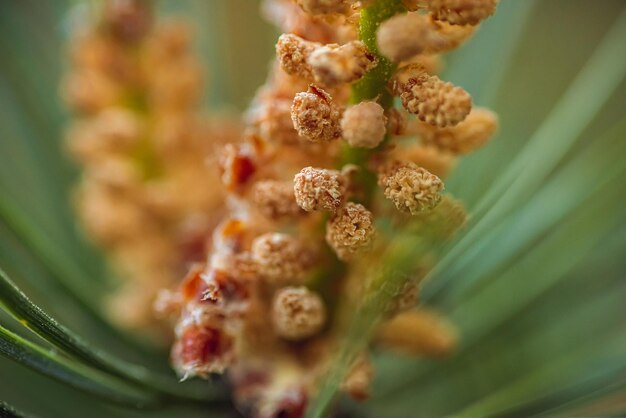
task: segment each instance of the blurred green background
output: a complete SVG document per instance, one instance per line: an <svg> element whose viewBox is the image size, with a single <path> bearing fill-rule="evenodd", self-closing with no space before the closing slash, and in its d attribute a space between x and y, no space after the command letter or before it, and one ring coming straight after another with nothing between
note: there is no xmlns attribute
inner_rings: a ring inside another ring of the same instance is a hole
<svg viewBox="0 0 626 418"><path fill-rule="evenodd" d="M542 413L570 416L622 416L626 411L626 305L626 233L625 210L626 79L623 71L626 58L626 3L622 0L502 0L499 11L464 48L448 57L442 78L466 87L478 104L494 108L501 117L500 135L487 148L464 160L446 187L485 220L485 232L440 270L425 290L426 302L450 314L465 338L457 356L445 361L424 361L382 354L377 357L378 372L373 399L364 406L344 404L353 415L386 418L457 416L531 416ZM167 370L166 353L127 341L98 317L98 300L112 286L100 255L81 238L68 203L68 193L78 174L64 155L61 144L68 115L56 93L64 68L64 44L70 23L82 2L55 0L0 0L0 265L38 305L89 340L125 358ZM163 13L183 15L195 24L198 48L206 67L206 103L212 110L242 111L265 78L278 32L260 18L256 0L186 0L158 2ZM156 412L141 413L112 407L0 357L0 400L45 417L157 416ZM485 215L483 205L491 190L508 191L507 173L523 182L508 199L501 216ZM212 416L209 411L180 409L160 412L161 416ZM593 55L604 50L611 52L595 60L577 89L570 87ZM14 332L31 335L1 312L0 321ZM544 141L526 156L523 151L532 137ZM527 159L519 173L509 170L521 154ZM593 409L562 412L555 407L583 408L585 396ZM564 154L541 166L546 156L556 153L554 146ZM565 115L553 112L564 101L570 104ZM545 175L528 180L524 175L545 169ZM612 44L602 43L613 29Z"/></svg>

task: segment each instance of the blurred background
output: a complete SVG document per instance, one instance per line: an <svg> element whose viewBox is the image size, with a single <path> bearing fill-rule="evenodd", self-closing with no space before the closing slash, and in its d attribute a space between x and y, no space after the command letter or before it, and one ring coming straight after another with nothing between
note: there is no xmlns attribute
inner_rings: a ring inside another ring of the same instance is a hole
<svg viewBox="0 0 626 418"><path fill-rule="evenodd" d="M553 131L576 135L534 190L522 192L516 197L520 210L498 223L464 263L444 269L424 291L428 303L448 313L467 338L454 358L436 363L381 354L377 360L379 372L373 399L364 406L345 404L354 416L393 418L420 416L530 416L548 411L563 416L620 415L626 411L626 305L626 234L625 209L626 79L623 72L626 50L626 3L622 0L502 0L498 11L466 46L447 57L442 77L466 88L478 104L492 107L500 116L500 134L487 148L465 159L446 186L473 210L533 137L545 140L545 152L567 140L549 136ZM99 252L85 242L72 214L68 196L78 172L63 152L63 132L69 116L57 93L66 62L64 44L73 21L81 16L82 2L57 0L0 0L0 265L37 304L90 341L128 359L141 361L159 370L168 370L166 352L148 347L146 342L129 344L92 309L113 284ZM242 112L266 76L278 31L261 19L257 0L183 0L157 2L160 13L182 15L193 23L208 82L205 93L205 105L216 112ZM43 416L152 416L106 406L74 389L67 388L0 357L0 399ZM0 322L19 334L29 335L2 312ZM593 74L601 80L612 76L608 91L593 88ZM540 146L525 168L534 171L533 157L540 166L543 157ZM587 99L600 104L591 116L585 106ZM209 416L200 411L182 410L181 416ZM71 397L73 406L70 412L57 399ZM580 86L576 77L584 67L589 75ZM603 44L612 32L620 47ZM554 111L563 108L563 101L569 103L566 116ZM567 413L553 408L564 404L574 409ZM614 52L590 61L599 51Z"/></svg>

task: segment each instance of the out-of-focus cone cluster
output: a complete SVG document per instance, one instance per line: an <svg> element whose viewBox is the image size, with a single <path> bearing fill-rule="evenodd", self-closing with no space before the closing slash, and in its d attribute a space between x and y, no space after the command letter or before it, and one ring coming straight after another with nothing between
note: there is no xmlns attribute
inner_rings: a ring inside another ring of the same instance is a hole
<svg viewBox="0 0 626 418"><path fill-rule="evenodd" d="M152 304L158 291L179 281L190 261L203 260L206 250L205 243L221 211L223 191L213 185L218 181L214 151L219 143L237 141L237 126L227 120L210 119L199 112L199 103L202 86L201 68L190 50L190 32L186 23L174 21L155 23L149 1L104 1L100 21L90 26L77 28L71 39L69 72L64 81L61 93L76 115L67 135L68 149L83 168L83 175L75 195L75 204L84 227L94 242L105 248L123 282L122 288L110 299L110 314L123 326L146 329L155 326Z"/></svg>
<svg viewBox="0 0 626 418"><path fill-rule="evenodd" d="M204 261L194 266L179 286L163 290L157 304L161 312L176 320L172 362L182 378L227 372L238 404L254 417L301 417L340 342L347 318L362 301L371 299L371 292L393 292L383 310L377 342L418 355L442 355L454 349L454 331L437 316L410 310L417 305L420 285L441 244L454 236L467 220L463 206L444 191L443 179L453 166L456 158L483 145L496 130L497 120L493 112L473 107L470 95L461 88L439 79L434 73L441 67L439 54L455 48L471 36L478 21L493 13L486 1L435 1L425 10L418 10L423 2L324 0L265 0L263 10L284 32L276 44L276 62L267 81L258 91L246 116L242 143L232 140L217 150L218 175L194 159L208 154L177 137L161 143L165 120L190 120L192 74L188 56L154 65L165 49L151 49L152 42L164 42L157 27L123 42L103 23L94 33L126 52L112 60L136 68L149 61L155 70L129 84L119 84L123 78L106 79L117 87L85 107L68 92L67 96L88 123L113 107L138 120L139 139L117 141L136 145L93 159L81 156L86 168L81 203L83 215L88 193L109 197L115 192L115 211L122 202L130 213L108 217L84 216L87 227L127 265L137 262L136 248L144 248L148 260L158 246L127 245L153 237L142 230L156 224L163 247L160 265L179 266L181 253L175 249L181 226L198 217L204 221L190 227L192 237L206 238L207 227L212 231ZM432 247L417 257L410 272L377 264L395 238L388 228L414 234ZM373 371L367 351L361 354L346 377L343 389L357 400L367 398ZM140 172L131 182L116 168L115 184L94 178L91 168L120 163ZM211 192L214 179L221 181L223 192L210 194L212 200L179 208L180 196L200 187ZM169 90L154 94L157 74L180 65L177 76L162 78L172 83ZM394 285L386 289L373 287L369 272L382 270L394 278ZM195 168L205 174L186 177L172 189L157 186ZM193 149L183 167L176 166L176 150ZM148 194L159 203L146 212L134 203L145 205ZM359 35L359 24L379 30ZM188 133L196 124L174 125ZM403 108L393 108L394 96L399 98ZM394 338L398 332L420 338ZM168 154L161 154L161 144L169 144ZM133 100L120 99L130 90Z"/></svg>

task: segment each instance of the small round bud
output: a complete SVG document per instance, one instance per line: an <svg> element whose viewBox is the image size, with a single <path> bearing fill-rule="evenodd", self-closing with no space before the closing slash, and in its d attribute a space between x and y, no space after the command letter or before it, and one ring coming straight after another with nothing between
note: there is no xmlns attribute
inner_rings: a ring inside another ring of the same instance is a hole
<svg viewBox="0 0 626 418"><path fill-rule="evenodd" d="M285 383L286 379L275 379L280 383L266 387L267 383L273 375L268 371L259 373L258 370L251 369L254 373L247 381L260 388L263 394L258 401L257 411L254 416L256 418L297 418L304 417L308 404L310 400L309 395L302 382L295 383L290 385ZM285 373L290 376L287 371L281 368L281 374ZM236 386L238 390L242 390L240 386Z"/></svg>
<svg viewBox="0 0 626 418"><path fill-rule="evenodd" d="M454 167L456 163L456 159L454 155L439 149L433 146L428 146L418 143L414 143L407 146L396 147L391 153L395 158L410 161L434 174L444 180Z"/></svg>
<svg viewBox="0 0 626 418"><path fill-rule="evenodd" d="M84 177L97 184L110 187L114 190L123 190L136 191L138 186L141 182L142 178L141 173L135 162L131 158L111 156L97 163L86 166L84 173Z"/></svg>
<svg viewBox="0 0 626 418"><path fill-rule="evenodd" d="M449 24L448 22L430 19L431 31L428 44L423 53L430 54L449 51L458 47L469 39L475 33L476 27L474 26L460 26ZM432 71L428 71L430 74L435 73Z"/></svg>
<svg viewBox="0 0 626 418"><path fill-rule="evenodd" d="M432 14L434 19L446 21L455 25L476 25L482 21L495 13L498 0L431 0L426 4Z"/></svg>
<svg viewBox="0 0 626 418"><path fill-rule="evenodd" d="M308 61L317 82L327 86L331 86L342 83L349 83L358 80L368 71L376 65L375 57L368 50L364 43L360 41L352 41L344 45L330 44L317 48L310 54Z"/></svg>
<svg viewBox="0 0 626 418"><path fill-rule="evenodd" d="M158 57L161 62L167 59L173 59L183 57L190 52L190 48L192 40L192 34L190 28L185 21L177 21L161 22L155 29L154 34L147 40L149 43L148 47L152 49L150 52Z"/></svg>
<svg viewBox="0 0 626 418"><path fill-rule="evenodd" d="M160 109L175 111L186 110L198 104L201 96L202 86L203 82L202 77L202 69L200 63L193 56L188 56L174 61L170 60L166 63L157 63L151 73L151 87L148 99L151 106Z"/></svg>
<svg viewBox="0 0 626 418"><path fill-rule="evenodd" d="M379 175L379 183L384 189L384 193L387 198L393 201L398 210L410 213L414 215L424 210L428 210L433 208L440 202L444 184L440 179L423 168L419 167L412 163L399 163L395 163Z"/></svg>
<svg viewBox="0 0 626 418"><path fill-rule="evenodd" d="M428 17L416 12L397 15L383 22L380 26L377 32L377 41L380 52L394 62L398 62L406 60L424 51L428 45L429 39L430 25Z"/></svg>
<svg viewBox="0 0 626 418"><path fill-rule="evenodd" d="M313 15L320 14L343 13L349 11L350 1L344 0L295 0L296 3L306 12Z"/></svg>
<svg viewBox="0 0 626 418"><path fill-rule="evenodd" d="M341 122L341 127L344 139L353 147L366 148L376 148L383 140L385 135L387 122L384 113L384 109L377 102L367 101L358 104L347 109L344 113Z"/></svg>
<svg viewBox="0 0 626 418"><path fill-rule="evenodd" d="M295 96L291 110L291 115L294 127L300 136L312 142L326 142L338 139L341 135L340 120L341 116L341 112L332 101L332 97L321 88L311 85L307 92L303 92L299 93Z"/></svg>
<svg viewBox="0 0 626 418"><path fill-rule="evenodd" d="M264 100L254 104L248 114L249 126L253 127L262 139L270 143L285 144L295 144L299 142L299 137L293 126L291 115L292 98L287 99L277 97L273 97L269 100Z"/></svg>
<svg viewBox="0 0 626 418"><path fill-rule="evenodd" d="M420 65L409 65L399 71L392 85L396 93L400 95L403 106L407 111L416 115L420 120L439 127L453 126L464 120L471 110L472 102L470 95L464 90L448 82L444 82L436 76L428 75Z"/></svg>
<svg viewBox="0 0 626 418"><path fill-rule="evenodd" d="M326 242L333 248L337 255L342 260L347 261L361 250L369 246L375 233L372 213L360 204L348 202L337 215L328 221L326 232Z"/></svg>
<svg viewBox="0 0 626 418"><path fill-rule="evenodd" d="M302 241L288 235L279 233L268 233L258 237L253 241L251 249L252 259L258 266L259 272L265 278L273 282L286 282L299 281L306 277L306 273L313 263L313 255L311 251L303 245Z"/></svg>
<svg viewBox="0 0 626 418"><path fill-rule="evenodd" d="M434 237L444 240L450 239L460 230L465 226L468 218L468 214L462 202L446 194L442 198L439 204L433 210L423 212L414 218L414 221L406 225L407 229L422 235L428 234Z"/></svg>
<svg viewBox="0 0 626 418"><path fill-rule="evenodd" d="M192 325L185 327L180 331L172 348L172 359L174 366L178 373L183 379L194 376L206 377L211 373L223 373L226 368L231 365L234 359L234 342L232 336L219 327L211 326L202 326Z"/></svg>
<svg viewBox="0 0 626 418"><path fill-rule="evenodd" d="M78 124L69 132L67 140L69 150L75 158L83 162L97 160L104 160L118 153L129 153L140 140L144 132L144 127L142 122L136 114L122 108L111 107Z"/></svg>
<svg viewBox="0 0 626 418"><path fill-rule="evenodd" d="M496 131L498 124L498 119L496 113L484 108L474 108L464 121L453 127L441 128L434 127L425 123L420 123L416 124L416 131L421 138L423 143L433 145L439 149L451 152L455 154L466 154L471 152L485 144Z"/></svg>
<svg viewBox="0 0 626 418"><path fill-rule="evenodd" d="M300 37L292 34L282 34L279 38L276 47L276 54L282 68L287 74L299 76L305 78L312 78L311 68L308 63L308 58L315 49L321 45L315 42L307 41Z"/></svg>
<svg viewBox="0 0 626 418"><path fill-rule="evenodd" d="M112 0L104 3L102 18L104 26L110 33L124 41L134 42L139 40L149 31L152 21L152 14L150 2L145 0Z"/></svg>
<svg viewBox="0 0 626 418"><path fill-rule="evenodd" d="M91 70L78 70L68 75L63 81L61 94L66 103L75 111L79 113L90 114L94 114L101 110L114 105L119 101L122 96L122 89L112 80L104 75L100 72Z"/></svg>
<svg viewBox="0 0 626 418"><path fill-rule="evenodd" d="M386 129L389 134L392 135L400 136L405 134L407 126L407 119L406 114L394 107L390 107L385 113L387 120L387 125Z"/></svg>
<svg viewBox="0 0 626 418"><path fill-rule="evenodd" d="M302 209L298 205L296 201L292 182L285 182L268 180L266 181L260 181L255 184L253 199L258 209L263 215L271 219L293 218L303 213Z"/></svg>
<svg viewBox="0 0 626 418"><path fill-rule="evenodd" d="M294 192L297 204L306 211L336 211L344 202L347 189L347 181L343 174L336 170L332 170L309 167L305 167L294 177Z"/></svg>
<svg viewBox="0 0 626 418"><path fill-rule="evenodd" d="M409 279L397 295L390 302L386 312L390 316L394 316L401 312L409 310L415 307L419 301L420 289L417 283L413 280Z"/></svg>
<svg viewBox="0 0 626 418"><path fill-rule="evenodd" d="M222 182L231 192L245 185L257 169L254 163L249 151L244 147L231 144L227 144L222 151L219 162L219 166Z"/></svg>
<svg viewBox="0 0 626 418"><path fill-rule="evenodd" d="M354 399L358 401L364 401L370 397L370 388L373 377L374 371L371 360L366 353L357 358L351 367L346 376L342 385L342 390L343 390Z"/></svg>
<svg viewBox="0 0 626 418"><path fill-rule="evenodd" d="M77 208L82 222L89 235L106 247L115 245L131 238L141 235L146 226L145 214L135 202L118 198L121 196L109 187L101 187L96 183L87 181L78 189L77 198Z"/></svg>
<svg viewBox="0 0 626 418"><path fill-rule="evenodd" d="M311 291L304 287L287 287L280 290L275 294L272 306L272 321L276 334L283 338L295 341L305 339L314 335L320 331L325 323L326 315L326 310L323 302L319 295Z"/></svg>
<svg viewBox="0 0 626 418"><path fill-rule="evenodd" d="M384 346L410 354L437 357L444 356L452 352L457 342L457 334L452 325L435 313L422 309L402 312L388 322L383 324L377 336L377 340Z"/></svg>

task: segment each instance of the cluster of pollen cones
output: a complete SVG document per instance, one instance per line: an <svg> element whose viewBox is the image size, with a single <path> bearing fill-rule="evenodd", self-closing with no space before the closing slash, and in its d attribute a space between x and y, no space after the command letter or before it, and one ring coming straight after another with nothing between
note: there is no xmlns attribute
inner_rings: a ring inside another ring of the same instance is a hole
<svg viewBox="0 0 626 418"><path fill-rule="evenodd" d="M398 285L384 308L369 346L354 360L341 388L355 400L367 399L374 374L369 351L378 346L416 355L441 357L453 349L456 337L451 325L433 311L418 306L420 282L437 259L437 248L464 226L467 216L462 204L444 191L444 180L458 158L484 145L497 130L497 117L491 110L474 106L470 94L435 75L442 67L441 55L469 40L480 22L495 12L497 0L265 0L262 12L283 31L276 44L276 59L266 83L258 91L242 122L204 113L201 108L202 70L190 46L191 34L186 23L158 20L149 1L109 0L91 24L78 27L70 45L70 68L61 91L76 116L67 134L69 151L84 169L74 196L78 215L90 238L105 250L123 284L108 302L112 317L123 326L169 338L173 338L172 363L182 378L225 373L232 385L234 399L243 412L259 418L303 416L331 362L352 314L376 287L371 285L370 271L386 269ZM414 267L400 271L378 264L398 230L419 237L432 247L415 255Z"/></svg>

